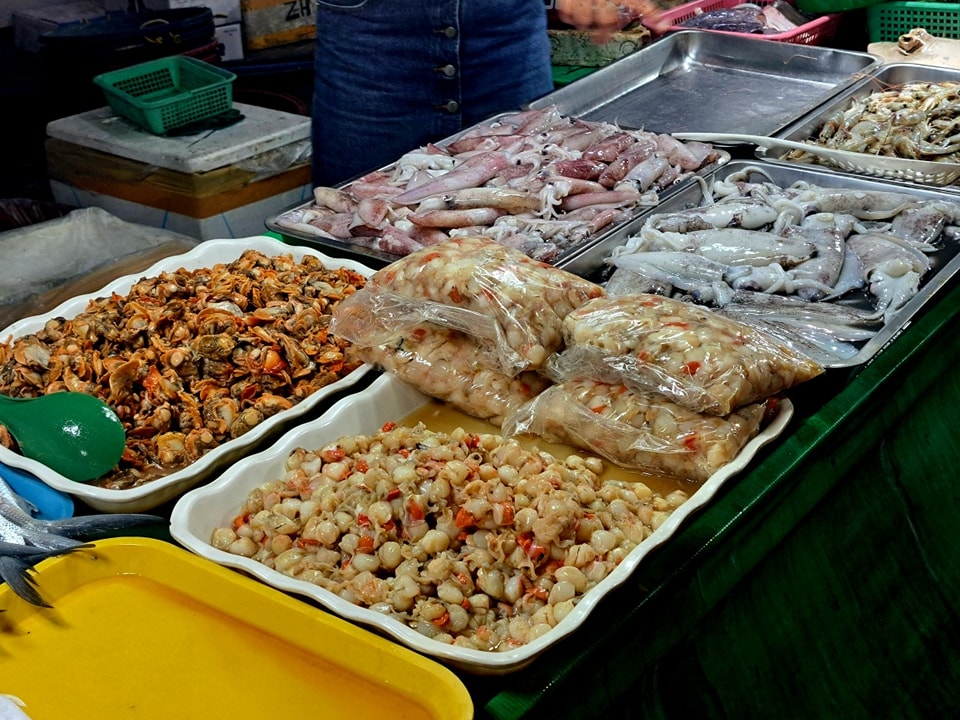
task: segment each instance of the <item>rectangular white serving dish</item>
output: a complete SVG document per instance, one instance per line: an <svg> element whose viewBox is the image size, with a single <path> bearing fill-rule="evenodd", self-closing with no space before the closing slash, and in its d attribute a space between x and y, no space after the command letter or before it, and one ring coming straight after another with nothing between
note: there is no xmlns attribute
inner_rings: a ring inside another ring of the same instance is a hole
<svg viewBox="0 0 960 720"><path fill-rule="evenodd" d="M235 461L247 453L269 434L276 433L318 407L323 400L355 384L372 369L364 365L336 382L324 387L288 410L273 415L247 433L213 449L186 468L130 489L114 490L72 481L43 464L0 446L0 462L32 473L49 486L77 498L93 508L105 512L142 512L159 506L206 479L217 469ZM39 331L49 319L60 317L71 318L84 311L90 301L114 293L125 294L139 279L182 268L195 269L232 261L240 257L245 250L254 249L269 255L290 255L298 261L307 255L317 256L327 267L346 267L368 277L374 272L366 266L353 260L333 258L308 248L288 245L267 236L255 236L248 238L205 241L185 253L164 258L143 271L118 278L96 292L71 298L47 313L20 319L0 332L0 341L6 342Z"/></svg>
<svg viewBox="0 0 960 720"><path fill-rule="evenodd" d="M419 652L468 672L487 675L505 674L525 667L545 650L576 630L606 594L624 582L651 550L667 541L691 514L708 503L723 485L746 467L760 448L780 435L793 415L793 405L784 399L776 418L729 464L713 475L650 536L638 545L609 576L584 595L578 605L554 629L524 646L501 652L490 652L448 645L426 637L396 619L353 604L316 585L283 574L256 561L213 548L209 540L214 529L230 524L250 491L262 483L282 476L284 461L295 448L317 449L346 435L375 433L386 421L399 421L431 400L411 386L389 375L383 375L362 391L339 401L318 419L291 429L269 448L236 462L211 483L193 490L181 497L173 508L170 527L173 538L193 552L219 564L241 570L281 590L305 596L344 618L372 628Z"/></svg>

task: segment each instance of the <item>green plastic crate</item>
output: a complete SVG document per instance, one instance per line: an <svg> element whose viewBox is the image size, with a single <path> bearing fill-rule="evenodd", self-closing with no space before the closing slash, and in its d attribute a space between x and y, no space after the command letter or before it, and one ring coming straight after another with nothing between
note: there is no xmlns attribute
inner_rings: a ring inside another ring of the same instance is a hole
<svg viewBox="0 0 960 720"><path fill-rule="evenodd" d="M157 135L164 135L175 129L222 114L232 108L232 84L236 77L234 73L188 56L177 55L143 63L98 75L93 80L103 91L108 103L117 114Z"/></svg>
<svg viewBox="0 0 960 720"><path fill-rule="evenodd" d="M867 17L870 42L897 42L902 35L916 28L923 28L935 37L948 38L960 38L960 3L907 1L909 2L888 2L867 8Z"/></svg>

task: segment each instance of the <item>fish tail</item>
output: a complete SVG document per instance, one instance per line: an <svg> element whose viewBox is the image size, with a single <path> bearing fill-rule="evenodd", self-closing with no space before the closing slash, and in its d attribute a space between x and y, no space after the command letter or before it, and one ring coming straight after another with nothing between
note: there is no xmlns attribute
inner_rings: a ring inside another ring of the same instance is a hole
<svg viewBox="0 0 960 720"><path fill-rule="evenodd" d="M114 533L132 528L167 523L164 519L156 515L133 513L123 513L119 514L100 514L84 516L77 516L44 522L44 528L47 532L70 538L86 538L93 535Z"/></svg>
<svg viewBox="0 0 960 720"><path fill-rule="evenodd" d="M36 587L36 581L30 574L33 568L32 562L20 557L6 556L0 556L0 578L9 585L12 591L25 601L36 606L46 608L52 607L41 595Z"/></svg>
<svg viewBox="0 0 960 720"><path fill-rule="evenodd" d="M39 607L48 608L52 607L43 597L37 588L37 583L32 574L37 563L45 559L69 553L93 546L88 544L83 544L61 549L31 551L30 547L18 546L17 554L0 554L0 581L6 582L14 593L26 602Z"/></svg>
<svg viewBox="0 0 960 720"><path fill-rule="evenodd" d="M82 540L51 532L35 530L22 529L21 530L22 536L26 544L40 550L61 552L76 548L82 544Z"/></svg>

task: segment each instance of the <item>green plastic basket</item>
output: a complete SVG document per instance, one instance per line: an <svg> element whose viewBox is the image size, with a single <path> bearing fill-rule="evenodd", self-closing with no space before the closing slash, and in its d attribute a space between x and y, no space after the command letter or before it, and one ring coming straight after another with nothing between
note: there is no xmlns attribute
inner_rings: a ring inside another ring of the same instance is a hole
<svg viewBox="0 0 960 720"><path fill-rule="evenodd" d="M165 135L174 129L218 115L232 108L232 84L236 77L234 73L188 56L176 55L97 75L93 80L102 90L111 108L119 115L157 135Z"/></svg>
<svg viewBox="0 0 960 720"><path fill-rule="evenodd" d="M960 4L944 2L911 2L888 2L868 8L867 19L870 42L896 42L904 34L916 28L922 28L935 37L950 38L960 38Z"/></svg>

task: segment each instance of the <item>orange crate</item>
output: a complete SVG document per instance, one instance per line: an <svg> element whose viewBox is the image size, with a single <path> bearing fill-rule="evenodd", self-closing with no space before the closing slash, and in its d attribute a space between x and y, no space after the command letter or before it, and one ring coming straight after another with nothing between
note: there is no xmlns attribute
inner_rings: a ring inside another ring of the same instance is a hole
<svg viewBox="0 0 960 720"><path fill-rule="evenodd" d="M724 34L764 39L806 45L818 45L834 36L843 13L829 13L816 18L791 30L779 33L743 33L715 30L705 30L709 32L720 32ZM658 16L659 30L641 21L653 34L661 36L669 32L687 29L680 24L702 12L733 8L741 4L743 0L696 0L666 11ZM758 0L757 4L762 7L773 4L772 0Z"/></svg>

